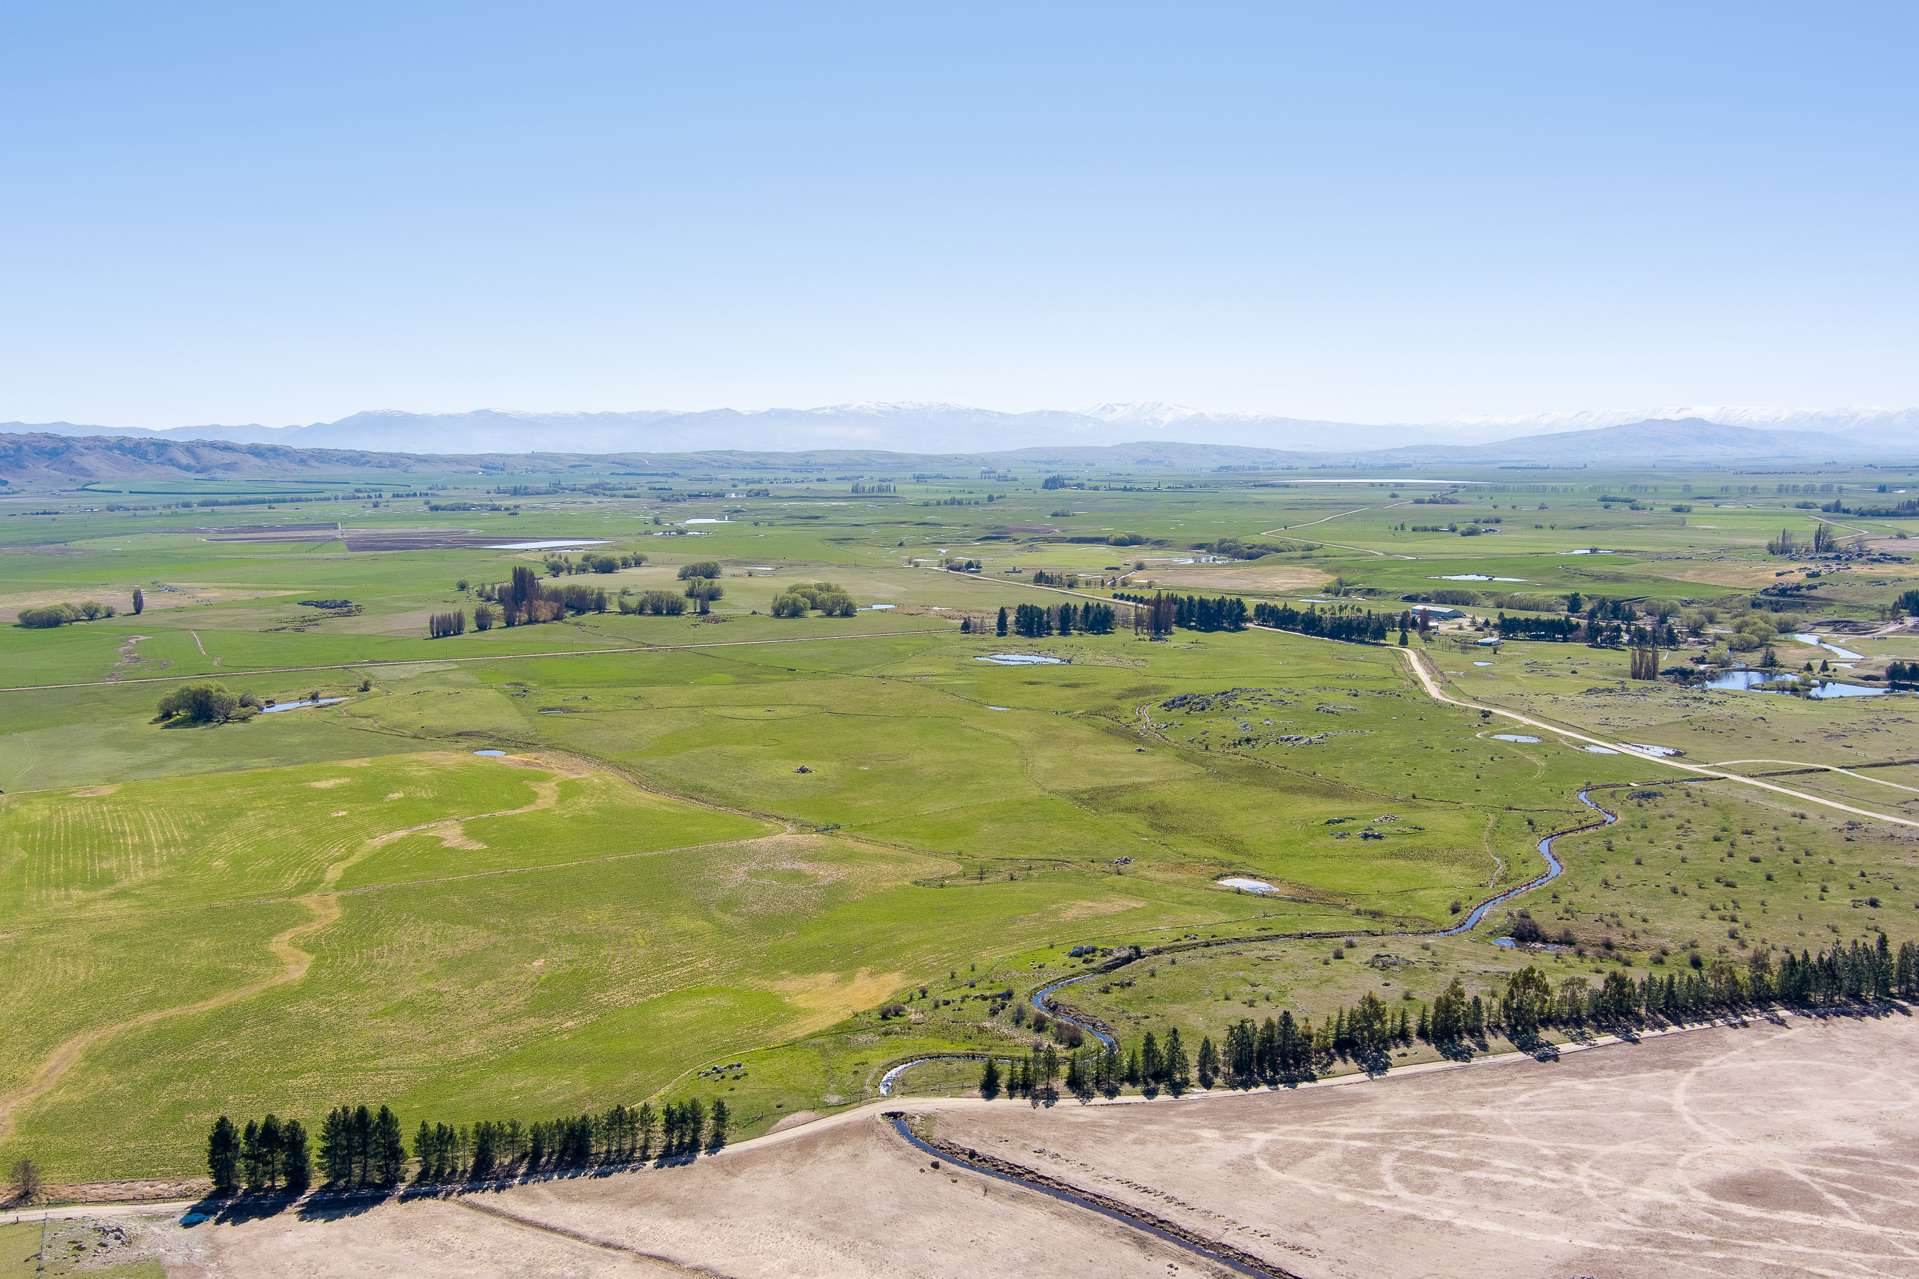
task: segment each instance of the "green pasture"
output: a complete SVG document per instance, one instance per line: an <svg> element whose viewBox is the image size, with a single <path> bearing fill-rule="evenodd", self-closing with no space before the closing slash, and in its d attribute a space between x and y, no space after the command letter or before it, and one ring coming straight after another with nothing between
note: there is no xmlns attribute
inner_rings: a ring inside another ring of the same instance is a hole
<svg viewBox="0 0 1919 1279"><path fill-rule="evenodd" d="M1393 473L1308 485L1300 475L1115 473L890 475L851 461L843 470L520 476L443 475L321 484L127 483L0 504L0 965L0 1163L31 1155L58 1181L192 1172L211 1117L390 1101L408 1121L542 1115L689 1092L726 1096L742 1131L872 1098L886 1066L922 1052L1023 1050L1031 1039L994 996L1086 969L1071 949L1221 940L1075 987L1074 999L1127 1033L1172 1023L1194 1037L1283 1006L1316 1017L1367 992L1424 1000L1457 974L1484 990L1527 961L1566 975L1691 962L1689 956L1919 931L1919 842L1895 827L1614 754L1427 698L1396 651L1265 632L999 639L989 629L998 608L1070 598L1032 585L1034 570L1282 601L1342 590L1356 606L1390 610L1434 589L1472 590L1485 617L1508 595L1640 599L1734 615L1774 581L1807 582L1811 597L1779 630L1842 628L1864 674L1919 655L1912 633L1876 634L1895 595L1919 581L1886 520L1874 561L1822 568L1766 554L1769 536L1813 527L1803 501L1868 495L1876 476L1456 471L1435 486ZM1653 744L1842 803L1910 817L1919 806L1919 697L1825 701L1627 681L1625 653L1541 642L1482 647L1452 629L1421 643L1453 694L1613 741ZM725 591L707 618L600 615L431 640L425 623L545 553L470 547L352 552L344 539L234 541L248 526L320 522L518 541L577 536L650 557L646 566L558 579L609 590L677 589L680 564L718 559ZM1518 953L1493 946L1509 911L1456 939L1375 936L1443 929L1474 903L1540 873L1539 836L1584 820L1583 786L1623 813L1619 825L1564 842L1565 877L1517 902L1576 949ZM159 695L190 678L284 702L315 692L347 700L208 728L153 724ZM835 581L864 607L854 618L772 619L771 602L788 584ZM20 607L89 597L116 605L117 617L39 631L11 624ZM1255 559L1203 562L1220 538L1280 547ZM1002 667L979 659L1003 652L1049 656L1058 664ZM1832 656L1780 635L1784 665ZM1226 875L1264 880L1271 896L1223 889ZM856 471L899 491L852 494ZM979 560L978 575L939 572L940 561Z"/></svg>

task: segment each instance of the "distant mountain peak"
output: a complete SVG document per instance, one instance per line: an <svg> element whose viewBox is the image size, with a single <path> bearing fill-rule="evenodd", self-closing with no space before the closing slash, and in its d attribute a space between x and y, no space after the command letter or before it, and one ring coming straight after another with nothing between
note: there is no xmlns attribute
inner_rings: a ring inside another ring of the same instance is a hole
<svg viewBox="0 0 1919 1279"><path fill-rule="evenodd" d="M1136 402L1110 402L1099 404L1085 411L1085 415L1105 422L1161 426L1177 421L1215 416L1182 404L1156 400Z"/></svg>

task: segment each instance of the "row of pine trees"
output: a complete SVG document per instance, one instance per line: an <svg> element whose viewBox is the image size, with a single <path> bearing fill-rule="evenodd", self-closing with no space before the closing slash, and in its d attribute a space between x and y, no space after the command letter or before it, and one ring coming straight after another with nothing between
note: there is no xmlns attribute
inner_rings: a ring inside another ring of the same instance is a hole
<svg viewBox="0 0 1919 1279"><path fill-rule="evenodd" d="M411 1163L416 1184L439 1185L695 1156L720 1150L726 1142L731 1120L725 1101L694 1098L655 1109L651 1102L526 1124L516 1119L459 1126L422 1121L414 1137L410 1160L400 1121L391 1107L341 1106L330 1111L320 1130L317 1169L325 1185L337 1191L391 1190L405 1180ZM303 1125L270 1115L239 1128L224 1114L213 1124L208 1143L208 1169L217 1194L282 1192L297 1196L312 1187L317 1159Z"/></svg>
<svg viewBox="0 0 1919 1279"><path fill-rule="evenodd" d="M1919 943L1904 942L1895 953L1884 933L1869 941L1858 940L1815 953L1754 950L1743 966L1722 955L1684 972L1633 979L1622 971L1609 971L1597 985L1575 975L1555 984L1535 965L1516 971L1495 995L1469 994L1459 977L1414 1016L1408 1005L1393 1011L1373 992L1316 1025L1285 1010L1259 1023L1244 1018L1226 1029L1219 1044L1205 1035L1191 1061L1176 1026L1159 1035L1150 1031L1125 1053L1116 1045L1096 1045L1063 1053L1052 1044L1036 1042L1025 1057L986 1060L978 1089L985 1098L1053 1096L1060 1085L1083 1099L1128 1087L1179 1094L1194 1084L1210 1089L1218 1079L1240 1088L1312 1078L1344 1059L1367 1069L1384 1069L1392 1049L1423 1040L1452 1054L1497 1032L1522 1043L1546 1029L1631 1028L1678 1023L1762 1005L1825 1008L1919 1000Z"/></svg>

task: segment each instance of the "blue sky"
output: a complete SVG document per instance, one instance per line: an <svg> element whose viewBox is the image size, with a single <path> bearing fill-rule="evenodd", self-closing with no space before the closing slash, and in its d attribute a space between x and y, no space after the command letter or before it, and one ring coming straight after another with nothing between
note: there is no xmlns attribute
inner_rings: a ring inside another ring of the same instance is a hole
<svg viewBox="0 0 1919 1279"><path fill-rule="evenodd" d="M0 10L0 418L139 424L318 421L364 408L686 408L925 398L1025 409L1138 399L1372 421L1676 403L1919 404L1919 6L1908 4L1312 5L159 5L21 0Z"/></svg>

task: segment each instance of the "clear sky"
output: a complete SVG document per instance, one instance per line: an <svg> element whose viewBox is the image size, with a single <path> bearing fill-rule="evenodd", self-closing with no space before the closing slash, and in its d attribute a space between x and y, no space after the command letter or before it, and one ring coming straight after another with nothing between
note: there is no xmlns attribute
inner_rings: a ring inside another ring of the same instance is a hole
<svg viewBox="0 0 1919 1279"><path fill-rule="evenodd" d="M924 398L1020 409L1161 398L1211 408L1376 421L1680 403L1822 406L1919 402L1919 4L1088 4L173 4L17 0L0 8L0 418L136 425L324 420L364 408L688 408Z"/></svg>

